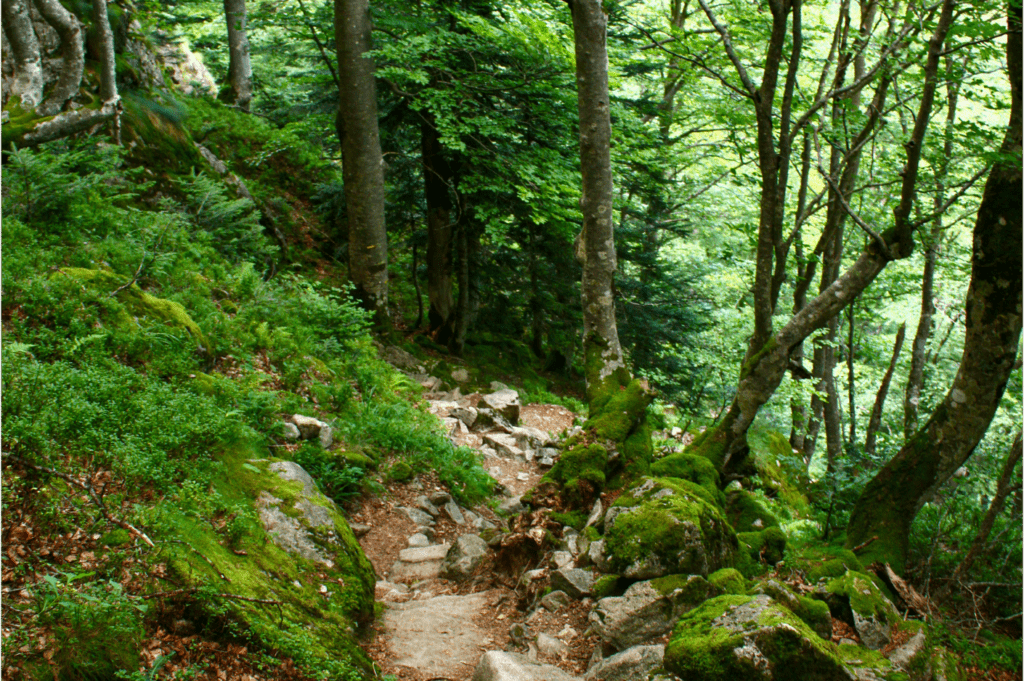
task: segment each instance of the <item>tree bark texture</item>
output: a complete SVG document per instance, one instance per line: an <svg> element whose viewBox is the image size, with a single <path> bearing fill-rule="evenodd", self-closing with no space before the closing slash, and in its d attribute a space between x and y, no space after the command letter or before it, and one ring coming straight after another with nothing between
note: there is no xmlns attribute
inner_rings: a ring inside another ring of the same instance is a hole
<svg viewBox="0 0 1024 681"><path fill-rule="evenodd" d="M26 0L5 0L1 5L3 22L3 31L9 41L14 59L14 79L10 92L11 99L18 97L22 110L29 111L34 109L43 101L43 78L41 54L39 44L35 34Z"/></svg>
<svg viewBox="0 0 1024 681"><path fill-rule="evenodd" d="M577 253L582 265L582 289L585 365L588 399L593 413L596 400L629 383L629 373L624 362L618 336L615 315L613 281L617 263L613 232L613 190L610 157L611 134L606 41L606 18L600 0L574 0L571 5L574 30L580 130L580 148L582 183L581 207L583 222Z"/></svg>
<svg viewBox="0 0 1024 681"><path fill-rule="evenodd" d="M226 100L248 113L253 95L252 84L252 73L249 42L247 36L247 13L245 0L224 0L224 6L228 37L229 59L228 80L225 95Z"/></svg>
<svg viewBox="0 0 1024 681"><path fill-rule="evenodd" d="M385 224L384 182L383 163L379 134L373 61L364 55L372 48L368 0L335 0L335 37L338 54L338 75L341 86L337 126L342 149L344 190L348 216L350 277L355 287L355 294L365 308L373 312L378 330L386 331L390 329L388 306L387 238Z"/></svg>
<svg viewBox="0 0 1024 681"><path fill-rule="evenodd" d="M71 98L79 93L84 67L84 33L77 17L62 6L58 0L35 0L35 4L43 18L56 30L60 38L63 67L56 84L36 111L43 116L51 116L57 114Z"/></svg>
<svg viewBox="0 0 1024 681"><path fill-rule="evenodd" d="M735 397L723 421L691 444L690 451L707 456L728 478L743 471L749 449L746 442L746 434L760 408L767 402L778 387L787 371L792 350L812 332L823 326L870 285L890 260L909 256L913 247L912 223L907 220L912 200L902 201L894 214L894 226L871 241L855 262L839 277L747 358L742 367ZM901 197L913 196L924 137L931 112L939 57L952 19L954 0L944 0L934 32L929 44L924 76L925 87L912 137L904 146L908 149L907 160L902 180ZM886 86L884 78L879 90Z"/></svg>
<svg viewBox="0 0 1024 681"><path fill-rule="evenodd" d="M430 333L437 333L437 342L446 345L454 333L456 320L452 281L453 265L454 227L451 220L452 203L450 194L453 172L440 141L433 116L427 113L421 125L421 154L423 169L427 214L427 270L429 307L428 322Z"/></svg>
<svg viewBox="0 0 1024 681"><path fill-rule="evenodd" d="M946 397L925 424L867 486L855 506L848 526L847 545L852 547L878 536L865 550L862 560L887 562L897 571L903 570L911 524L920 509L968 458L989 426L1015 362L1021 329L1022 277L1022 254L1021 135L1021 9L1010 4L1007 53L1012 95L1010 122L1000 151L1007 156L994 166L987 180L974 230L971 283L967 294L965 343L960 368Z"/></svg>
<svg viewBox="0 0 1024 681"><path fill-rule="evenodd" d="M899 327L890 362L876 395L871 415L867 427L865 441L865 452L869 455L874 455L876 451L876 436L881 424L884 406L891 381L901 352L905 337L906 325L905 323Z"/></svg>

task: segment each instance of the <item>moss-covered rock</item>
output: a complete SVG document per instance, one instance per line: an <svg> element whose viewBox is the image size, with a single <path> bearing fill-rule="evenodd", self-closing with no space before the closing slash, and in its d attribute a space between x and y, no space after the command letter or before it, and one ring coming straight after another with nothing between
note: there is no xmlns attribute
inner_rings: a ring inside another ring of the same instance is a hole
<svg viewBox="0 0 1024 681"><path fill-rule="evenodd" d="M864 572L864 568L861 562L851 551L844 549L834 553L835 557L827 559L822 563L808 566L806 570L809 582L815 583L823 579L832 579L845 575L848 570L859 572Z"/></svg>
<svg viewBox="0 0 1024 681"><path fill-rule="evenodd" d="M754 588L753 593L766 595L772 598L775 602L789 610L803 621L819 636L828 641L832 635L832 624L831 615L827 605L823 602L810 597L796 594L786 585L774 579L769 579L757 584Z"/></svg>
<svg viewBox="0 0 1024 681"><path fill-rule="evenodd" d="M706 575L718 569L732 565L738 549L736 536L707 490L693 483L683 480L663 478L649 478L635 485L619 498L608 512L605 519L605 547L612 570L629 578L647 579L673 573Z"/></svg>
<svg viewBox="0 0 1024 681"><path fill-rule="evenodd" d="M524 502L535 504L539 497L551 497L554 491L560 491L563 504L569 508L580 509L588 509L603 490L606 480L605 472L608 456L607 448L600 444L580 444L575 445L561 455L553 467L542 479L535 489L523 497Z"/></svg>
<svg viewBox="0 0 1024 681"><path fill-rule="evenodd" d="M414 472L409 464L403 461L399 461L392 465L388 472L388 478L395 482L406 482L413 478Z"/></svg>
<svg viewBox="0 0 1024 681"><path fill-rule="evenodd" d="M771 679L791 679L803 681L848 681L850 677L833 644L820 638L801 620L766 596L726 595L712 599L683 615L674 629L665 653L664 668L682 678L706 681L757 681Z"/></svg>
<svg viewBox="0 0 1024 681"><path fill-rule="evenodd" d="M756 532L772 527L779 527L779 523L775 516L766 510L760 501L743 489L729 492L726 498L726 505L727 517L736 532Z"/></svg>
<svg viewBox="0 0 1024 681"><path fill-rule="evenodd" d="M837 651L840 657L859 681L910 681L910 676L905 672L893 666L887 659L877 652L855 644L842 644L837 647Z"/></svg>
<svg viewBox="0 0 1024 681"><path fill-rule="evenodd" d="M758 476L753 481L770 496L781 499L787 507L802 515L809 513L810 505L805 492L808 484L807 476L794 453L786 436L776 431L768 431L761 437L753 438L752 448L754 464Z"/></svg>
<svg viewBox="0 0 1024 681"><path fill-rule="evenodd" d="M747 591L747 583L740 572L734 568L723 568L708 576L708 582L721 593L728 594L745 594Z"/></svg>
<svg viewBox="0 0 1024 681"><path fill-rule="evenodd" d="M652 474L661 477L671 477L690 481L704 488L712 494L719 505L724 507L725 499L719 487L719 475L712 462L703 457L683 452L673 454L654 462L651 467Z"/></svg>
<svg viewBox="0 0 1024 681"><path fill-rule="evenodd" d="M946 649L941 647L937 647L931 651L928 663L932 681L966 681L967 678L960 666L956 656Z"/></svg>
<svg viewBox="0 0 1024 681"><path fill-rule="evenodd" d="M112 294L116 293L117 300L124 305L124 311L120 313L111 321L119 327L128 330L138 329L142 324L161 324L186 330L204 350L209 350L210 346L200 327L192 319L183 306L175 302L155 297L145 292L135 284L128 285L131 280L109 271L80 268L62 268L50 278L56 281L69 280Z"/></svg>
<svg viewBox="0 0 1024 681"><path fill-rule="evenodd" d="M869 576L863 573L848 570L844 575L819 586L814 593L814 597L825 602L828 606L832 616L847 623L855 629L864 645L873 650L881 649L889 642L891 627L898 621L902 621L894 606Z"/></svg>
<svg viewBox="0 0 1024 681"><path fill-rule="evenodd" d="M786 535L777 527L772 527L761 531L737 533L741 554L736 566L745 577L752 578L763 573L783 559L786 545Z"/></svg>

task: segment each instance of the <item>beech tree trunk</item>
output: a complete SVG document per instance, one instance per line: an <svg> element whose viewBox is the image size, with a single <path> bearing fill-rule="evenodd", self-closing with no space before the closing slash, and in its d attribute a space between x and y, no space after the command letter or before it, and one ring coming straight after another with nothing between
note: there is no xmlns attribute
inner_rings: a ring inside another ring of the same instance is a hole
<svg viewBox="0 0 1024 681"><path fill-rule="evenodd" d="M574 29L580 129L580 147L582 186L580 205L583 215L582 231L577 241L577 257L582 263L582 290L585 366L587 393L592 416L597 402L611 391L628 384L630 376L622 355L615 318L613 280L617 262L613 231L613 191L610 157L611 134L606 43L606 19L600 0L574 0L570 3Z"/></svg>
<svg viewBox="0 0 1024 681"><path fill-rule="evenodd" d="M3 21L3 31L9 41L14 59L14 78L10 91L10 100L18 98L21 108L26 111L35 109L43 100L43 78L41 54L30 16L28 6L25 0L6 0L0 4Z"/></svg>
<svg viewBox="0 0 1024 681"><path fill-rule="evenodd" d="M754 352L750 352L741 369L736 395L724 419L691 444L689 451L707 456L728 477L744 471L748 452L746 434L759 410L777 389L790 365L790 356L794 348L815 330L823 326L869 286L890 260L908 257L912 251L914 224L908 220L916 193L917 171L933 104L939 58L952 20L954 0L944 0L933 35L930 39L924 73L925 84L911 139L905 145L907 160L903 172L900 201L894 212L893 227L873 238L858 259L823 292L810 302ZM883 95L886 84L884 78L874 101ZM870 118L878 115L880 109L873 103Z"/></svg>
<svg viewBox="0 0 1024 681"><path fill-rule="evenodd" d="M387 239L385 221L383 161L379 136L373 61L364 54L371 49L371 29L368 0L335 0L335 37L338 56L338 76L341 86L337 127L342 149L344 190L348 217L350 277L355 287L355 294L365 308L373 312L378 331L389 332L391 326L388 311Z"/></svg>
<svg viewBox="0 0 1024 681"><path fill-rule="evenodd" d="M71 98L79 93L84 67L84 33L77 17L62 6L58 0L35 0L35 4L43 18L56 30L60 38L63 61L63 68L53 89L36 111L45 117L57 114Z"/></svg>
<svg viewBox="0 0 1024 681"><path fill-rule="evenodd" d="M851 515L847 535L847 546L857 546L871 539L860 559L865 562L877 560L891 565L896 572L904 568L911 524L918 511L968 458L988 428L1014 366L1021 329L1022 263L1021 126L1021 8L1010 3L1007 55L1012 95L1010 122L1000 151L1011 158L995 165L989 175L974 229L971 283L967 294L965 343L960 368L947 395L926 423L864 489Z"/></svg>
<svg viewBox="0 0 1024 681"><path fill-rule="evenodd" d="M882 415L888 391L901 351L905 338L906 324L904 323L899 328L895 342L890 363L878 389L872 411L867 428L865 442L865 452L870 455L874 455L876 451L876 436L881 424Z"/></svg>
<svg viewBox="0 0 1024 681"><path fill-rule="evenodd" d="M455 331L456 317L452 288L454 232L451 216L452 203L450 194L453 172L441 146L433 115L427 113L421 125L421 152L427 209L427 270L429 307L428 316L428 326L431 333L437 333L437 343L447 344Z"/></svg>
<svg viewBox="0 0 1024 681"><path fill-rule="evenodd" d="M245 0L224 0L224 6L228 37L229 57L229 65L227 85L223 94L224 100L249 113L252 97L252 74L249 43L247 36L247 13Z"/></svg>

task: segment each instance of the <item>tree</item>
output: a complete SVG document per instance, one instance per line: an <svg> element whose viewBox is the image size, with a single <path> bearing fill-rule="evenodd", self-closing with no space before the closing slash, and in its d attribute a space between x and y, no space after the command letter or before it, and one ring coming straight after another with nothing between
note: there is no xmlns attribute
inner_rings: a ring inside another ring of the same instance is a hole
<svg viewBox="0 0 1024 681"><path fill-rule="evenodd" d="M390 327L388 308L388 261L385 219L383 161L379 136L373 61L366 54L371 48L371 30L368 0L335 0L335 37L338 60L338 78L340 85L340 104L336 120L337 132L342 148L344 189L348 217L349 265L350 277L355 287L355 295L366 309L373 311L378 329L387 331Z"/></svg>
<svg viewBox="0 0 1024 681"><path fill-rule="evenodd" d="M847 546L864 546L863 560L888 563L897 571L903 570L911 524L920 509L971 455L992 420L1015 362L1021 330L1022 286L1022 257L1021 128L1022 124L1021 79L1021 7L1011 2L1008 17L1007 60L1012 98L1009 124L1000 151L1000 158L989 173L974 228L971 281L966 302L966 334L961 365L945 398L926 423L866 486L855 506L848 526Z"/></svg>
<svg viewBox="0 0 1024 681"><path fill-rule="evenodd" d="M252 86L252 73L249 42L247 35L247 14L245 0L224 0L224 9L228 36L229 66L226 86L221 94L221 98L248 113L253 95Z"/></svg>
<svg viewBox="0 0 1024 681"><path fill-rule="evenodd" d="M56 0L35 0L35 5L46 22L54 28L60 38L63 63L57 82L49 94L43 99L42 56L25 0L3 2L3 30L11 45L16 71L9 98L4 107L3 137L5 146L32 146L78 133L108 121L113 121L113 137L120 144L120 117L122 106L116 83L116 60L113 35L110 27L106 0L93 0L92 9L99 45L100 107L83 107L73 110L64 110L66 105L80 93L84 64L83 33L79 19Z"/></svg>

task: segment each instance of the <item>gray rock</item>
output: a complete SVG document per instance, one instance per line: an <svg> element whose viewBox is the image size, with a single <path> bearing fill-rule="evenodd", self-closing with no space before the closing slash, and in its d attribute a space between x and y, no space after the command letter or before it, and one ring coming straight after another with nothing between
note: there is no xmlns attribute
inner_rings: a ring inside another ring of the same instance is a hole
<svg viewBox="0 0 1024 681"><path fill-rule="evenodd" d="M665 645L651 645L649 646L636 646L599 661L589 670L584 678L588 681L646 681L651 672L661 667L663 663Z"/></svg>
<svg viewBox="0 0 1024 681"><path fill-rule="evenodd" d="M531 662L525 655L496 651L489 651L482 656L473 674L472 681L577 681L577 678L552 665L542 664Z"/></svg>
<svg viewBox="0 0 1024 681"><path fill-rule="evenodd" d="M308 440L318 439L320 436L321 428L326 424L318 419L298 414L292 415L292 421L298 429L302 438Z"/></svg>
<svg viewBox="0 0 1024 681"><path fill-rule="evenodd" d="M513 623L510 627L509 632L510 640L516 645L526 647L529 635L529 631L526 625L522 623Z"/></svg>
<svg viewBox="0 0 1024 681"><path fill-rule="evenodd" d="M451 376L454 381L461 383L467 382L470 378L469 374L467 370L463 368L457 368L451 372Z"/></svg>
<svg viewBox="0 0 1024 681"><path fill-rule="evenodd" d="M307 496L314 495L319 493L318 487L309 474L300 466L297 463L288 461L270 463L269 469L277 473L279 478L285 481L295 481L300 482L303 486L303 490L302 494Z"/></svg>
<svg viewBox="0 0 1024 681"><path fill-rule="evenodd" d="M525 511L525 508L522 503L520 496L514 496L502 501L499 505L498 510L504 514L513 515L521 513Z"/></svg>
<svg viewBox="0 0 1024 681"><path fill-rule="evenodd" d="M554 467L555 461L552 457L543 456L537 460L537 465L542 468L549 468Z"/></svg>
<svg viewBox="0 0 1024 681"><path fill-rule="evenodd" d="M533 569L525 572L522 577L521 580L523 584L529 584L536 580L547 576L548 572L546 569Z"/></svg>
<svg viewBox="0 0 1024 681"><path fill-rule="evenodd" d="M671 599L666 595L661 593L648 582L640 582L631 585L621 597L612 597L601 599L589 616L592 629L607 643L619 650L623 650L649 641L663 634L671 629L678 615Z"/></svg>
<svg viewBox="0 0 1024 681"><path fill-rule="evenodd" d="M614 525L615 519L620 515L634 511L639 507L622 507L612 506L606 511L604 518L604 530L606 534Z"/></svg>
<svg viewBox="0 0 1024 681"><path fill-rule="evenodd" d="M300 438L301 434L298 428L295 424L288 422L283 422L283 437L288 440L296 440Z"/></svg>
<svg viewBox="0 0 1024 681"><path fill-rule="evenodd" d="M536 642L538 652L542 655L548 658L559 658L568 653L568 645L557 638L542 632L538 634Z"/></svg>
<svg viewBox="0 0 1024 681"><path fill-rule="evenodd" d="M564 591L553 591L545 595L541 600L541 605L549 611L551 612L555 612L572 601Z"/></svg>
<svg viewBox="0 0 1024 681"><path fill-rule="evenodd" d="M452 499L449 493L442 491L436 491L429 494L428 498L431 503L437 505L442 505L446 503Z"/></svg>
<svg viewBox="0 0 1024 681"><path fill-rule="evenodd" d="M350 527L357 538L361 538L367 534L372 528L368 525L357 523L349 523Z"/></svg>
<svg viewBox="0 0 1024 681"><path fill-rule="evenodd" d="M498 455L507 458L519 460L525 460L525 454L517 445L516 439L509 435L501 433L488 433L483 436L483 442L491 447L496 451Z"/></svg>
<svg viewBox="0 0 1024 681"><path fill-rule="evenodd" d="M589 549L588 554L589 562L601 572L608 572L610 568L609 562L605 552L605 545L604 540L599 540L591 543Z"/></svg>
<svg viewBox="0 0 1024 681"><path fill-rule="evenodd" d="M595 526L600 522L603 516L603 506L600 499L596 499L586 524L586 527Z"/></svg>
<svg viewBox="0 0 1024 681"><path fill-rule="evenodd" d="M409 537L408 542L408 548L422 548L430 545L430 541L423 533L417 533Z"/></svg>
<svg viewBox="0 0 1024 681"><path fill-rule="evenodd" d="M476 409L471 407L459 407L450 411L450 416L459 420L468 428L472 429L477 421L478 413Z"/></svg>
<svg viewBox="0 0 1024 681"><path fill-rule="evenodd" d="M482 561L487 552L487 543L476 535L463 535L458 538L448 551L441 565L440 576L450 580L460 581L470 577Z"/></svg>
<svg viewBox="0 0 1024 681"><path fill-rule="evenodd" d="M510 387L503 383L498 381L492 381L489 385L489 389L493 392L504 390L510 390Z"/></svg>
<svg viewBox="0 0 1024 681"><path fill-rule="evenodd" d="M503 389L488 395L483 396L482 401L488 408L501 415L513 425L518 423L520 412L520 405L518 393L510 389Z"/></svg>
<svg viewBox="0 0 1024 681"><path fill-rule="evenodd" d="M552 555L552 562L556 568L571 567L574 562L573 555L567 551L555 551Z"/></svg>
<svg viewBox="0 0 1024 681"><path fill-rule="evenodd" d="M439 577L442 563L450 547L447 543L417 548L410 548L403 550L399 553L399 560L393 564L390 575L390 581L417 581Z"/></svg>
<svg viewBox="0 0 1024 681"><path fill-rule="evenodd" d="M440 513L436 506L425 496L421 496L416 499L416 507L421 510L436 518Z"/></svg>
<svg viewBox="0 0 1024 681"><path fill-rule="evenodd" d="M904 669L909 669L918 657L925 651L926 641L926 635L925 628L923 627L906 642L891 652L888 657L889 661L893 664Z"/></svg>
<svg viewBox="0 0 1024 681"><path fill-rule="evenodd" d="M321 428L319 435L319 441L322 448L329 449L332 447L334 442L333 437L333 430L331 426L325 423Z"/></svg>
<svg viewBox="0 0 1024 681"><path fill-rule="evenodd" d="M551 573L551 585L554 590L561 590L574 599L578 599L591 594L594 581L593 575L589 570L565 567Z"/></svg>
<svg viewBox="0 0 1024 681"><path fill-rule="evenodd" d="M514 427L506 418L492 409L488 408L481 402L477 408L477 418L474 424L474 430L478 432L485 430L497 430L509 435Z"/></svg>
<svg viewBox="0 0 1024 681"><path fill-rule="evenodd" d="M453 500L449 500L442 508L452 521L460 525L465 523L465 519L458 505Z"/></svg>
<svg viewBox="0 0 1024 681"><path fill-rule="evenodd" d="M533 427L516 426L512 428L511 435L516 438L518 446L522 449L535 449L544 447L550 442L550 438L545 432Z"/></svg>
<svg viewBox="0 0 1024 681"><path fill-rule="evenodd" d="M414 371L417 370L422 370L419 360L411 354L397 346L389 346L384 349L383 356L384 361L399 369Z"/></svg>
<svg viewBox="0 0 1024 681"><path fill-rule="evenodd" d="M397 509L411 519L410 520L417 525L422 526L433 526L435 522L433 517L427 513L419 509L401 506Z"/></svg>

